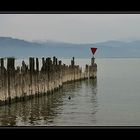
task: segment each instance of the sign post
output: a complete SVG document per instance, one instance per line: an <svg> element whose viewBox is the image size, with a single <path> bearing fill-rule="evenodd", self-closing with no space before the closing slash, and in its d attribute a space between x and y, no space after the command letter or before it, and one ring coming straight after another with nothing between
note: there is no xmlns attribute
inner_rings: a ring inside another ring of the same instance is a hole
<svg viewBox="0 0 140 140"><path fill-rule="evenodd" d="M91 59L91 64L93 67L95 60L95 59L94 55L97 49L98 48L91 48L91 49L93 56Z"/></svg>

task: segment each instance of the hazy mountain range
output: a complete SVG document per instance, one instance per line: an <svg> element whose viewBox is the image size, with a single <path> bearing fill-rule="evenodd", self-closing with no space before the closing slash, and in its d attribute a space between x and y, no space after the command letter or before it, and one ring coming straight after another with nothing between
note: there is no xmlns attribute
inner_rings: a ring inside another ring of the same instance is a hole
<svg viewBox="0 0 140 140"><path fill-rule="evenodd" d="M31 56L40 57L44 56L46 57L50 57L54 56L62 58L70 58L74 56L74 57L79 58L89 58L93 55L92 54L90 50L91 47L97 47L96 58L103 58L108 57L106 58L113 57L140 57L140 41L122 42L124 41L110 41L98 43L88 44L81 44L67 43L51 41L41 42L31 42L19 39L17 39L9 37L0 37L0 57L6 57L13 56L19 58L23 58Z"/></svg>

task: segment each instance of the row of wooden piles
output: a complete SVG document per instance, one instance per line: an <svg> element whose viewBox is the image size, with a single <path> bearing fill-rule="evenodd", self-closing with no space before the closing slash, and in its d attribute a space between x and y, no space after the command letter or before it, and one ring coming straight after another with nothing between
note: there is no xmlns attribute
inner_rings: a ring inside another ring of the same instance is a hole
<svg viewBox="0 0 140 140"><path fill-rule="evenodd" d="M51 58L42 58L42 65L40 69L39 66L39 59L37 58L30 57L29 60L29 65L27 65L23 60L21 67L19 66L18 65L15 69L15 58L7 58L7 63L7 67L4 66L4 61L6 61L4 58L0 58L0 105L5 104L9 104L13 102L19 101L23 101L29 99L30 99L36 96L40 96L44 94L50 93L62 87L63 83L71 81L80 80L90 78L95 78L96 76L97 66L95 62L94 64L94 59L91 60L91 64L90 66L86 65L85 70L86 71L82 72L82 68L79 67L79 65L75 65L74 56L73 58L70 65L62 64L62 61L57 59L56 57L53 57L53 61Z"/></svg>

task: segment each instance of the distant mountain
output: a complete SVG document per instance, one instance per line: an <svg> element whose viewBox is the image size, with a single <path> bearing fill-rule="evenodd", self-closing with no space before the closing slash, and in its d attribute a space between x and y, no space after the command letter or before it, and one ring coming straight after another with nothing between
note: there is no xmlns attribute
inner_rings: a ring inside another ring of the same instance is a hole
<svg viewBox="0 0 140 140"><path fill-rule="evenodd" d="M50 57L54 56L64 58L70 58L74 56L74 57L79 58L89 58L93 55L92 54L90 50L91 47L97 47L96 58L111 57L140 57L140 42L139 40L130 42L116 41L109 41L97 43L89 44L80 44L68 43L52 41L40 42L31 42L19 39L8 37L0 37L0 57L6 57L13 56L19 58L27 57L31 56L38 57Z"/></svg>
<svg viewBox="0 0 140 140"><path fill-rule="evenodd" d="M0 37L0 46L5 47L11 46L12 47L18 46L21 47L27 47L25 46L32 47L36 47L41 44L38 43L30 42L24 40L11 38L12 37Z"/></svg>

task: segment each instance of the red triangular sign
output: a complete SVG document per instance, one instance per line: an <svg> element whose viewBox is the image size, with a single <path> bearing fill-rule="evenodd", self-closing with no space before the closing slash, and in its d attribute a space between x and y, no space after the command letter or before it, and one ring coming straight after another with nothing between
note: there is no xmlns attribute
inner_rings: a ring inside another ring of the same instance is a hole
<svg viewBox="0 0 140 140"><path fill-rule="evenodd" d="M94 55L97 49L98 48L91 48L91 50L93 54Z"/></svg>

